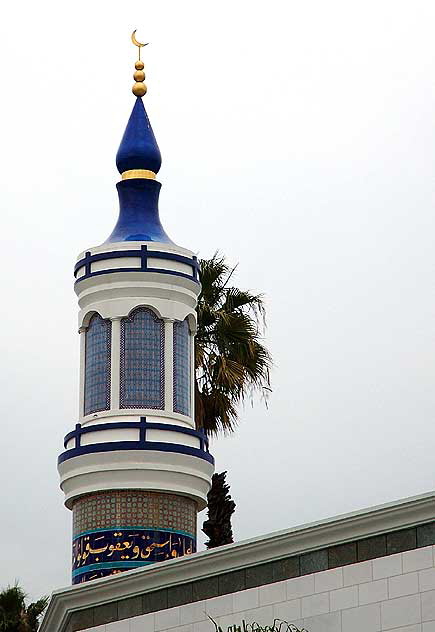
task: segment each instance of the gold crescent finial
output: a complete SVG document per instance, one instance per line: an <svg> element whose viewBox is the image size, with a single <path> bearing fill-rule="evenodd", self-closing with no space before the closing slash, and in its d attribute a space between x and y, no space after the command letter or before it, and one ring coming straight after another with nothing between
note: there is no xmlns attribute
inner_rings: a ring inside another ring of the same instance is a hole
<svg viewBox="0 0 435 632"><path fill-rule="evenodd" d="M138 97L141 97L145 95L147 91L147 88L144 82L145 77L144 66L143 62L141 61L140 54L141 48L148 45L148 43L142 43L137 40L135 35L137 28L132 32L131 39L133 44L138 47L138 60L135 64L136 71L133 76L136 82L132 88L133 94Z"/></svg>
<svg viewBox="0 0 435 632"><path fill-rule="evenodd" d="M149 44L150 43L142 43L137 40L135 35L137 30L136 28L132 33L131 38L133 44L138 47L139 58L140 60L140 49L145 46Z"/></svg>

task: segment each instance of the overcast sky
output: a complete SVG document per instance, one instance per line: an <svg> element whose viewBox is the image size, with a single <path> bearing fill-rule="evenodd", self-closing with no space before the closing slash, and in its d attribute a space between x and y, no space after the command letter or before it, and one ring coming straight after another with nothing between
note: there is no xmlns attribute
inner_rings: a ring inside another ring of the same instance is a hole
<svg viewBox="0 0 435 632"><path fill-rule="evenodd" d="M33 597L70 583L70 512L64 508L55 464L65 435L77 423L78 337L72 272L77 253L108 238L117 218L115 154L134 101L131 90L135 51L129 39L133 27L150 46L145 49L148 91L145 102L163 157L161 207L162 224L175 242L208 257L217 249L238 265L237 284L265 294L268 314L267 342L274 356L273 391L267 411L260 401L242 410L240 427L234 436L213 442L217 471L226 470L237 507L233 526L237 540L432 490L435 484L435 213L435 3L431 0L256 1L67 2L26 2L5 5L0 25L1 105L2 316L0 506L0 587L18 579Z"/></svg>

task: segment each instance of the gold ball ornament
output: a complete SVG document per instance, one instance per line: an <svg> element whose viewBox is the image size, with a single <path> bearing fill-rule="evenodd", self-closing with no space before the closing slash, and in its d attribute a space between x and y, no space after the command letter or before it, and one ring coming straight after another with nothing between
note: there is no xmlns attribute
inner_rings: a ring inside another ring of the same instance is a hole
<svg viewBox="0 0 435 632"><path fill-rule="evenodd" d="M140 70L137 71L133 73L135 74L133 76L136 82L143 82L145 78L145 74L144 71Z"/></svg>
<svg viewBox="0 0 435 632"><path fill-rule="evenodd" d="M133 94L138 97L141 97L145 95L147 91L147 88L145 84L141 82L137 82L133 85L132 90Z"/></svg>
<svg viewBox="0 0 435 632"><path fill-rule="evenodd" d="M135 62L135 68L138 70L142 70L144 69L144 65L143 61L139 60Z"/></svg>

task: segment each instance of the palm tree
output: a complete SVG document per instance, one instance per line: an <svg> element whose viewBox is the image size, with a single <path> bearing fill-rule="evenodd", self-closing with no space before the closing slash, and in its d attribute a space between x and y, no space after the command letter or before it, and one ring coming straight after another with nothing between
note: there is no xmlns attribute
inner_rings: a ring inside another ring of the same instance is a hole
<svg viewBox="0 0 435 632"><path fill-rule="evenodd" d="M20 586L16 585L3 589L0 593L0 632L37 632L39 625L39 620L48 603L48 597L43 597L35 602L26 605L26 595Z"/></svg>
<svg viewBox="0 0 435 632"><path fill-rule="evenodd" d="M264 328L265 309L262 295L239 289L229 284L236 268L231 268L225 261L224 257L217 253L210 259L200 260L200 277L202 288L197 304L198 327L195 342L195 365L196 373L195 396L195 418L197 427L202 428L209 434L233 431L238 421L238 407L248 396L252 396L256 391L266 398L270 388L269 370L272 364L271 355L262 343L262 332Z"/></svg>

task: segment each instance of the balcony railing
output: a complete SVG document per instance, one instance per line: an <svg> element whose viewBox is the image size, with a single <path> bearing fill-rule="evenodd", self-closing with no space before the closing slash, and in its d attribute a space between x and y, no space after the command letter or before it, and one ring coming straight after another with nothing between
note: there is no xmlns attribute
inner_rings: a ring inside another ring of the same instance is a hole
<svg viewBox="0 0 435 632"><path fill-rule="evenodd" d="M67 434L64 439L64 446L66 450L58 458L59 464L69 459L86 454L124 450L148 450L179 453L197 457L214 464L214 460L209 451L209 441L204 431L191 429L181 425L152 422L148 422L145 417L141 417L139 421L133 421L93 424L83 426L78 423L73 431ZM122 434L122 430L137 429L137 440L111 440L109 435L115 431L120 431L116 435ZM85 445L82 438L93 433L97 434L104 431L105 441L98 441L98 437L92 436L92 441L87 441ZM196 439L199 448L188 444L187 437ZM157 430L160 440L150 440L150 434L155 434ZM171 441L164 440L164 432L171 433ZM174 433L179 435L179 442L174 442ZM72 443L70 448L66 447Z"/></svg>

